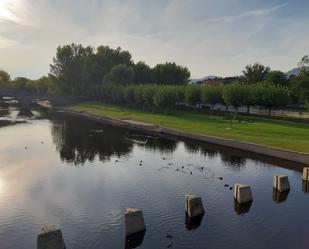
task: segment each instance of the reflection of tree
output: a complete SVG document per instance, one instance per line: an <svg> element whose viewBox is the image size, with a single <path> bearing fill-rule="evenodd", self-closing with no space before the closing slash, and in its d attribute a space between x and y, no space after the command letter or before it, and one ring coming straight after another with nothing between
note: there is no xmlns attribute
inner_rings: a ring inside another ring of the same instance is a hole
<svg viewBox="0 0 309 249"><path fill-rule="evenodd" d="M171 153L175 151L177 147L178 142L174 140L172 140L161 138L150 138L149 140L148 138L146 145L145 143L145 148L149 150L158 150L161 152L167 152Z"/></svg>
<svg viewBox="0 0 309 249"><path fill-rule="evenodd" d="M212 158L216 157L219 152L214 145L211 144L188 140L184 142L185 148L189 154L195 154L199 153L203 156L209 156L207 157Z"/></svg>
<svg viewBox="0 0 309 249"><path fill-rule="evenodd" d="M246 162L246 159L242 157L237 156L232 154L225 153L221 153L220 156L221 156L221 160L228 166L232 166L231 167L238 170L245 166Z"/></svg>
<svg viewBox="0 0 309 249"><path fill-rule="evenodd" d="M201 148L197 143L193 143L192 141L186 141L184 144L186 151L191 154L195 154L199 153Z"/></svg>
<svg viewBox="0 0 309 249"><path fill-rule="evenodd" d="M123 129L113 127L92 122L86 119L79 118L63 115L56 115L53 119L52 132L53 140L62 160L76 164L82 164L87 161L93 161L97 155L101 161L109 160L111 156L116 156L120 157L126 155L132 151L134 143L138 141L148 141L144 144L137 144L149 150L156 150L172 152L177 148L177 141L160 138L153 138L146 135L134 134Z"/></svg>
<svg viewBox="0 0 309 249"><path fill-rule="evenodd" d="M76 164L84 164L87 160L92 161L98 155L100 160L103 161L108 160L111 156L115 155L120 157L129 153L132 151L133 143L131 141L124 139L124 131L120 129L115 129L107 126L103 126L93 122L89 122L88 120L65 116L61 114L61 119L55 118L53 121L52 132L53 140L62 160ZM103 132L99 131L103 128Z"/></svg>

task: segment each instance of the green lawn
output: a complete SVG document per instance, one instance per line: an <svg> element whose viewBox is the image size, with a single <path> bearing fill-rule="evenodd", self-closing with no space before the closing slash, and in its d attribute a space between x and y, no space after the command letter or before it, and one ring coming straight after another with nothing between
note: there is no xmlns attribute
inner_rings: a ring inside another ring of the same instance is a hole
<svg viewBox="0 0 309 249"><path fill-rule="evenodd" d="M158 124L166 127L197 134L207 135L238 140L295 151L304 152L309 153L309 124L305 124L293 122L288 122L269 119L253 118L249 118L254 122L245 122L239 123L235 120L231 130L229 127L231 122L222 116L213 116L208 114L204 114L186 111L175 111L168 114L170 115L154 114L135 110L133 111L122 107L107 105L96 102L87 102L68 107L70 109L76 111L83 111L119 119L128 119Z"/></svg>

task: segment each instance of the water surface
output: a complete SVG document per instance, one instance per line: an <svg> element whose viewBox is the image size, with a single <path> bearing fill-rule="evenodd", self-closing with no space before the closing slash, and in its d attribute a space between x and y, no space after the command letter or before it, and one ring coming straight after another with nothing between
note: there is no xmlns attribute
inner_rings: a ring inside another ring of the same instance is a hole
<svg viewBox="0 0 309 249"><path fill-rule="evenodd" d="M164 248L237 248L241 249L282 248L308 248L309 238L309 194L301 179L301 168L285 167L271 160L265 161L258 157L224 149L208 144L147 136L142 134L95 123L83 119L67 116L63 113L45 114L34 110L20 112L13 108L0 108L0 249L23 249L36 248L36 236L43 224L54 224L61 228L68 249L102 248L109 249L134 247L151 249ZM124 237L124 211L128 206L142 209L144 213L147 229L144 235L129 242ZM192 223L186 219L184 211L184 193L196 193L202 197L206 212L202 219ZM254 200L251 205L239 207L233 203L233 191L223 185L232 185L237 182L251 184ZM289 175L291 191L283 196L272 192L272 176L274 172ZM167 239L167 233L173 237Z"/></svg>

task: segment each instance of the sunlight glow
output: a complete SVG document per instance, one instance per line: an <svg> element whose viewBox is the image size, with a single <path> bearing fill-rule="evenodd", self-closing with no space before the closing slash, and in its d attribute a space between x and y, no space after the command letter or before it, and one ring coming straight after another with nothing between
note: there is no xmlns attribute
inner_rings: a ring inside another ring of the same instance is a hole
<svg viewBox="0 0 309 249"><path fill-rule="evenodd" d="M12 9L13 10L15 5L13 0L0 0L0 22L4 20L4 21L8 20L9 21L17 21L20 19L13 13Z"/></svg>
<svg viewBox="0 0 309 249"><path fill-rule="evenodd" d="M0 177L0 195L4 193L4 182Z"/></svg>

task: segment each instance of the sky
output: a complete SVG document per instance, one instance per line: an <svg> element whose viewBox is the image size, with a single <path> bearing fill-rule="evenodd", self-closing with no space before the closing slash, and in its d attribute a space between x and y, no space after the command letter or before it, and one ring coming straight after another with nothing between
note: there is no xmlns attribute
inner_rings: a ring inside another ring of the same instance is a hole
<svg viewBox="0 0 309 249"><path fill-rule="evenodd" d="M309 0L303 0L124 0L0 0L0 68L10 73L12 78L19 76L23 76L35 79L48 74L52 60L58 46L72 43L95 46L106 45L115 48L119 46L123 49L130 51L135 62L144 61L151 66L168 61L175 62L189 68L192 78L199 78L208 75L226 76L241 75L245 65L257 62L269 66L274 70L287 71L295 67L302 56L309 53Z"/></svg>

